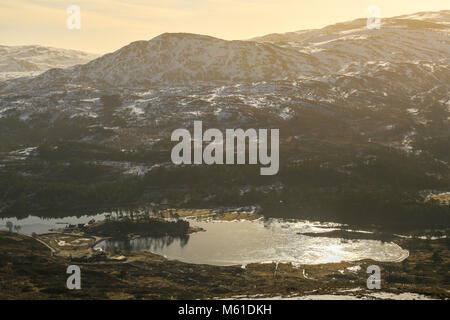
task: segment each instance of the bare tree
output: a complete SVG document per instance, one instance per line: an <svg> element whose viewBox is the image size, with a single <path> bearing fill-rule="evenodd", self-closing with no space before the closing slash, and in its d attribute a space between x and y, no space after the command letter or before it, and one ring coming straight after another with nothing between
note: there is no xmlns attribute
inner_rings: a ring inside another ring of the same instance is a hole
<svg viewBox="0 0 450 320"><path fill-rule="evenodd" d="M21 229L21 226L20 225L16 225L15 224L14 229L18 234Z"/></svg>
<svg viewBox="0 0 450 320"><path fill-rule="evenodd" d="M8 227L9 232L12 232L14 224L13 226L13 223L10 221L9 220L6 224L7 229Z"/></svg>

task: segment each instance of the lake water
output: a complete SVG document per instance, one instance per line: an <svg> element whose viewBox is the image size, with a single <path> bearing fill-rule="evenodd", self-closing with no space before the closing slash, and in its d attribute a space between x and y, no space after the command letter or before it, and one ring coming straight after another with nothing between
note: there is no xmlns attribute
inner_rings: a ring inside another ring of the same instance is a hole
<svg viewBox="0 0 450 320"><path fill-rule="evenodd" d="M408 256L408 251L393 243L385 243L374 240L356 240L352 241L322 237L312 237L301 234L309 232L320 233L337 229L339 224L302 221L289 221L277 219L250 221L201 221L190 219L191 226L200 226L207 231L192 234L181 238L165 237L156 238L146 237L138 238L128 241L113 241L109 240L101 242L96 246L110 252L116 248L124 250L147 251L162 255L168 258L190 263L218 265L224 266L231 265L245 265L251 263L285 262L296 264L315 264L345 261L355 261L369 258L378 261L401 261ZM0 219L0 229L6 230L6 221L21 226L20 233L29 234L35 232L39 234L49 232L49 230L61 228L68 224L87 223L90 219L101 220L105 219L105 213L94 216L71 217L46 219L33 216L19 220L15 218Z"/></svg>
<svg viewBox="0 0 450 320"><path fill-rule="evenodd" d="M15 225L20 226L20 233L30 235L34 232L37 234L41 234L49 232L52 229L59 229L64 227L69 224L77 224L86 223L93 219L98 220L102 220L105 218L105 214L99 214L94 216L90 215L86 215L79 217L71 216L73 217L55 218L42 218L35 216L29 216L23 219L11 218L4 218L0 219L0 230L8 230L6 226L6 222L11 222Z"/></svg>
<svg viewBox="0 0 450 320"><path fill-rule="evenodd" d="M408 256L408 251L393 243L385 243L374 240L356 240L352 241L322 237L314 237L306 236L299 233L312 232L318 233L333 230L333 224L323 224L305 221L287 221L271 219L267 220L226 222L222 221L200 221L190 220L191 225L201 227L207 231L199 232L183 238L164 237L160 238L138 238L128 241L103 241L96 246L108 252L117 248L124 250L147 251L163 255L167 258L189 263L218 265L222 266L233 265L245 265L251 263L285 262L297 265L302 264L315 264L345 261L355 261L369 258L378 261L401 261Z"/></svg>

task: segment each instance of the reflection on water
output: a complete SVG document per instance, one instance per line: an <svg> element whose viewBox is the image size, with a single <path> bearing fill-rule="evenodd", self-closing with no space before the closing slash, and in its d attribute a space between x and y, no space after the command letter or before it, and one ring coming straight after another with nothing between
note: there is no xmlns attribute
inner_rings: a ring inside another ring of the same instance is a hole
<svg viewBox="0 0 450 320"><path fill-rule="evenodd" d="M107 240L100 243L95 248L102 248L103 250L112 252L116 250L131 251L151 251L149 252L161 251L165 248L172 245L178 246L182 248L187 245L189 239L189 235L178 237L167 236L159 237L141 237L128 240L117 241L113 240Z"/></svg>
<svg viewBox="0 0 450 320"><path fill-rule="evenodd" d="M170 237L156 238L139 238L128 241L104 241L97 245L107 251L115 248L138 251L148 251L166 256L168 258L190 263L220 265L230 265L278 261L296 264L314 264L345 261L353 261L365 259L372 259L378 261L401 261L408 256L408 251L393 243L385 243L373 240L346 240L321 237L311 237L300 234L307 232L322 233L337 225L323 225L306 221L289 221L277 220L255 221L225 222L212 221L208 222L190 220L191 225L202 227L207 232L198 232L185 239L175 239Z"/></svg>

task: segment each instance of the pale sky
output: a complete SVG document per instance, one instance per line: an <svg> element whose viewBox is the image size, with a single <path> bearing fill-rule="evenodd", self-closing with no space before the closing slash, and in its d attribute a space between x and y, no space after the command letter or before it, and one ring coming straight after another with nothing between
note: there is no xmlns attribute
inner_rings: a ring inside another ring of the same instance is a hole
<svg viewBox="0 0 450 320"><path fill-rule="evenodd" d="M271 33L278 33L323 27L330 24L368 16L367 9L371 4L381 8L381 18L424 11L434 11L450 9L449 0L285 0L0 0L0 45L25 45L36 44L55 47L81 50L94 53L108 53L137 40L148 40L164 32L189 32L209 35L228 40L239 39L246 39ZM69 30L65 24L69 15L66 10L69 5L78 5L81 10L81 30Z"/></svg>

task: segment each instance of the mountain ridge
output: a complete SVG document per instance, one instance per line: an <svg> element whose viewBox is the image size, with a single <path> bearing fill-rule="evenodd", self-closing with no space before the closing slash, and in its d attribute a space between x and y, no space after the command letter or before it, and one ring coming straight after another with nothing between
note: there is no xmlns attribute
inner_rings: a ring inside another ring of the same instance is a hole
<svg viewBox="0 0 450 320"><path fill-rule="evenodd" d="M450 11L428 12L383 19L381 29L368 30L364 18L335 24L316 30L306 30L282 34L268 35L248 40L236 40L228 41L210 36L188 33L164 33L152 39L135 41L113 52L101 56L86 63L57 70L50 70L34 78L12 82L2 86L1 90L10 90L18 85L30 89L61 84L74 83L106 87L142 87L165 84L176 85L249 82L307 79L330 82L338 77L353 75L372 78L374 70L386 67L384 71L412 76L411 81L421 81L415 66L420 65L424 71L440 70L445 74L449 64L450 50L449 32L450 26L446 20ZM430 77L438 85L443 79Z"/></svg>
<svg viewBox="0 0 450 320"><path fill-rule="evenodd" d="M44 71L57 67L58 68L66 68L76 64L80 64L85 63L99 56L98 55L77 50L63 49L38 45L33 45L11 46L0 45L0 72L21 72Z"/></svg>

